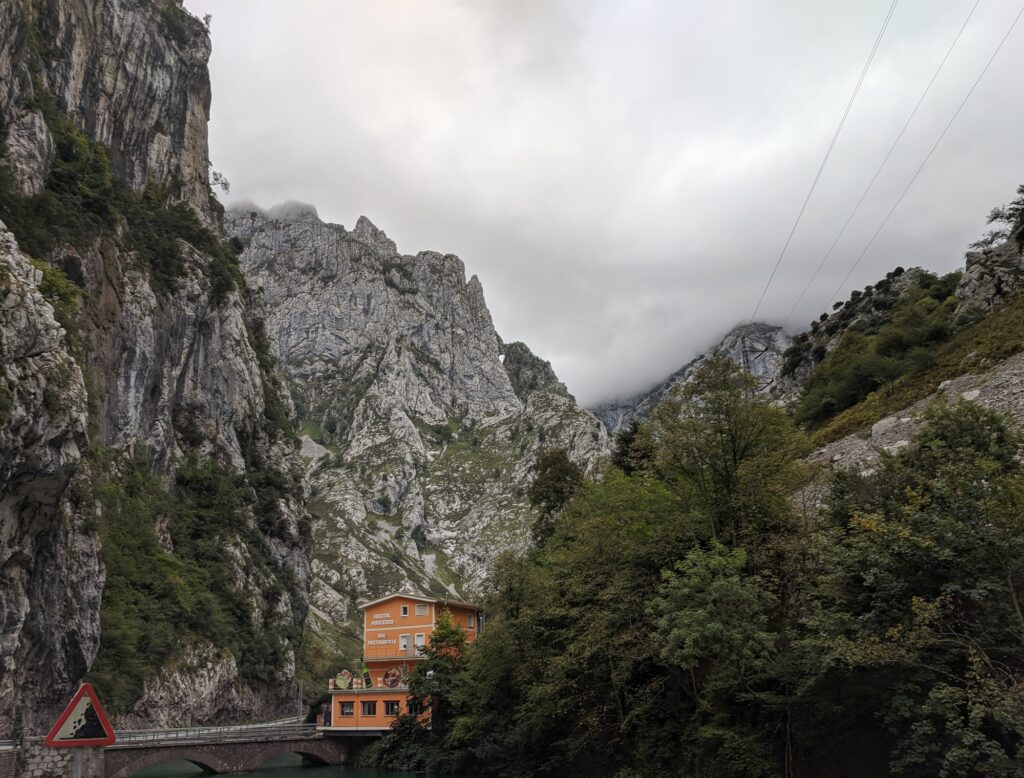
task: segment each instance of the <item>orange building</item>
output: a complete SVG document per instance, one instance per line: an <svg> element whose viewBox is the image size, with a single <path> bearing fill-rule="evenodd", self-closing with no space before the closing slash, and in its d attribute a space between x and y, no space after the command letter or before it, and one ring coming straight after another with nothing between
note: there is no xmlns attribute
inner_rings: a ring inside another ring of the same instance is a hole
<svg viewBox="0 0 1024 778"><path fill-rule="evenodd" d="M396 593L361 604L359 609L363 611L363 656L357 668L343 672L329 681L330 703L317 727L326 732L356 732L370 734L387 732L396 717L402 713L415 713L408 695L408 680L429 641L441 612L447 607L453 621L466 632L467 641L475 641L480 628L481 615L475 605L451 599L441 599L406 593Z"/></svg>

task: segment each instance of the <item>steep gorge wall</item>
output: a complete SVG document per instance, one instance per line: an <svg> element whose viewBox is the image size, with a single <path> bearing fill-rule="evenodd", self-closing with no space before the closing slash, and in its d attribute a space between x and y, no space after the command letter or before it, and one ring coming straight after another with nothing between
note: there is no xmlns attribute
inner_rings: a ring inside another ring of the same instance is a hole
<svg viewBox="0 0 1024 778"><path fill-rule="evenodd" d="M19 729L38 732L88 669L104 668L98 684L115 689L124 650L141 637L119 620L138 606L132 577L140 573L127 537L153 544L152 568L226 569L224 580L188 582L201 595L228 596L233 605L208 599L178 603L188 617L154 654L160 666L134 668L133 687L112 692L123 722L139 725L242 719L296 710L295 651L306 613L310 560L308 527L302 504L302 469L282 416L288 412L271 357L264 349L230 248L219 241L219 209L207 186L208 36L203 25L172 2L121 0L18 0L0 5L0 137L4 138L0 213L22 245L51 267L45 280L4 232L0 258L8 267L0 329L9 417L0 419L0 565L3 617L0 621L0 737ZM258 657L233 641L232 631L269 638ZM40 335L37 347L18 345L27 321ZM65 413L40 413L56 396ZM100 186L105 196L88 200L90 186ZM64 383L53 389L55 370Z"/></svg>
<svg viewBox="0 0 1024 778"><path fill-rule="evenodd" d="M239 260L265 310L269 341L289 380L303 427L315 522L316 550L313 602L319 626L350 624L356 598L406 586L434 592L471 593L499 552L525 546L533 516L525 495L538 451L562 446L581 467L591 470L608 451L607 431L595 417L580 409L548 365L521 344L504 344L496 334L478 278L468 278L460 258L429 251L404 256L386 235L362 216L353 229L322 223L311 210L278 218L253 209L229 212L226 226L246 246Z"/></svg>

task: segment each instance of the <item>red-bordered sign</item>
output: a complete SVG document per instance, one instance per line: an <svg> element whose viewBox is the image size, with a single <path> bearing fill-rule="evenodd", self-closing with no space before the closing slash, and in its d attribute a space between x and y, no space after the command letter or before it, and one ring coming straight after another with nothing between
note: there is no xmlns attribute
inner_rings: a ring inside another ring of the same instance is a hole
<svg viewBox="0 0 1024 778"><path fill-rule="evenodd" d="M44 740L44 745L50 747L95 747L112 745L117 738L91 684L85 682L80 687Z"/></svg>

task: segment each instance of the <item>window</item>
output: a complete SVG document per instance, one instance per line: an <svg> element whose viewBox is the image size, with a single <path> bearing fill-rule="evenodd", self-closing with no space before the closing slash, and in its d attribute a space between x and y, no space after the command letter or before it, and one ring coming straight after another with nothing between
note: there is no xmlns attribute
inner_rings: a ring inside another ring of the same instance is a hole
<svg viewBox="0 0 1024 778"><path fill-rule="evenodd" d="M413 700L409 700L407 706L408 711L410 715L419 715L424 712L424 708L423 703Z"/></svg>
<svg viewBox="0 0 1024 778"><path fill-rule="evenodd" d="M475 618L473 613L469 613L467 616L467 627L473 628L474 626Z"/></svg>
<svg viewBox="0 0 1024 778"><path fill-rule="evenodd" d="M409 609L408 605L403 605L401 606L400 615L403 617L407 617L409 614Z"/></svg>
<svg viewBox="0 0 1024 778"><path fill-rule="evenodd" d="M409 647L409 640L410 636L407 634L400 636L400 652L407 655Z"/></svg>
<svg viewBox="0 0 1024 778"><path fill-rule="evenodd" d="M385 715L390 716L398 716L400 713L400 701L384 701Z"/></svg>
<svg viewBox="0 0 1024 778"><path fill-rule="evenodd" d="M417 604L416 607L416 612L415 610L417 616L422 616L427 615L428 611L428 605L424 604Z"/></svg>
<svg viewBox="0 0 1024 778"><path fill-rule="evenodd" d="M363 716L376 716L376 701L363 701L361 704L362 708L361 709Z"/></svg>
<svg viewBox="0 0 1024 778"><path fill-rule="evenodd" d="M422 653L425 646L425 637L424 633L417 633L415 636L415 644L417 648L418 652Z"/></svg>
<svg viewBox="0 0 1024 778"><path fill-rule="evenodd" d="M340 716L354 716L354 703L350 701L345 703L344 701L340 703Z"/></svg>

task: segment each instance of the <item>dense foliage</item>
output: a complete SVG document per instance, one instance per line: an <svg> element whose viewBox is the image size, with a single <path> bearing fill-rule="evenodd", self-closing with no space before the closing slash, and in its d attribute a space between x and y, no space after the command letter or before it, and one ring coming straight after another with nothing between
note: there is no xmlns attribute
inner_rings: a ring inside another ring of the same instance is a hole
<svg viewBox="0 0 1024 778"><path fill-rule="evenodd" d="M565 449L552 449L539 454L535 466L535 475L527 493L531 505L539 512L532 530L534 542L541 546L554 531L554 518L569 502L582 483L583 473L578 466L570 460Z"/></svg>
<svg viewBox="0 0 1024 778"><path fill-rule="evenodd" d="M911 284L894 284L890 278L870 288L827 320L824 331L844 329L836 344L820 362L807 380L794 412L798 421L810 427L819 426L840 412L860 402L872 392L891 385L901 376L927 369L934 361L936 352L955 332L953 317L957 301L954 293L961 273L955 272L941 277L920 272ZM862 315L866 306L870 306L871 315Z"/></svg>
<svg viewBox="0 0 1024 778"><path fill-rule="evenodd" d="M1024 622L1018 604L1024 579L1024 479L1016 456L1019 440L1002 419L969 403L934 409L920 438L896 455L883 455L872 473L840 472L829 502L806 514L788 497L815 478L800 461L807 444L786 413L759 399L749 378L725 360L714 359L686 390L637 432L651 458L629 475L614 467L583 485L555 521L552 536L524 557L504 557L493 572L486 630L440 676L428 700L445 713L443 725L427 731L406 718L377 750L377 759L393 767L498 775L693 776L1014 775L1023 771Z"/></svg>
<svg viewBox="0 0 1024 778"><path fill-rule="evenodd" d="M191 457L181 465L171 491L141 464L117 458L112 451L97 449L91 454L89 483L77 482L77 500L99 503L99 533L106 572L101 619L102 644L89 675L112 711L126 712L141 695L144 680L176 658L181 646L201 640L236 657L244 678L269 683L287 662L287 642L298 644L296 630L274 625L274 615L291 585L288 569L281 566L251 520L251 507L244 479L214 461ZM263 604L251 601L235 579L238 562L234 559L239 542L248 550L245 573L261 583Z"/></svg>

